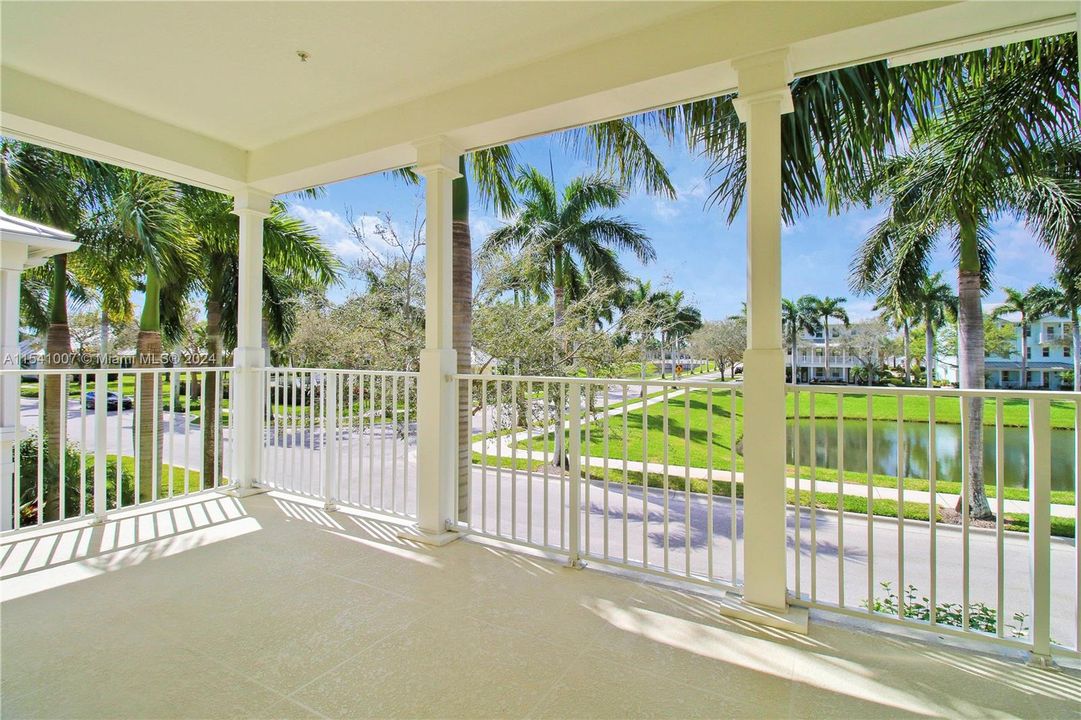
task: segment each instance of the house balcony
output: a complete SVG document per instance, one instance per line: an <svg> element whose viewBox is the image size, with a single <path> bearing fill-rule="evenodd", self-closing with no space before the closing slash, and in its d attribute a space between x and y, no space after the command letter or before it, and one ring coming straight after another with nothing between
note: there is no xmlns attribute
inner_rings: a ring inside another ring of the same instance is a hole
<svg viewBox="0 0 1081 720"><path fill-rule="evenodd" d="M1053 428L1049 408L1078 410L1077 394L875 388L871 400L915 404L934 396L940 419L930 418L924 443L907 414L900 463L931 460L943 473L899 490L877 474L870 484L851 472L839 483L834 467L879 467L875 454L891 452L891 429L860 448L845 425L862 437L864 424L835 408L866 399L865 388L787 386L799 414L790 419L783 532L766 540L784 551L787 613L744 602L752 549L742 454L743 383L459 375L457 384L473 408L472 461L455 499L455 542L440 548L415 541L415 521L426 492L419 475L416 373L278 368L263 369L259 486L243 493L234 480L240 419L232 410L237 370L180 368L115 372L21 371L16 493L1 544L4 710L12 716L544 716L887 715L979 716L995 710L1061 716L1081 691L1081 674L1048 674L1021 664L1025 658L1078 667L1077 545L1052 529L1076 521L1077 508L1061 489L1051 494L1051 461L1073 463L1081 431ZM958 449L949 408L978 399L988 402L987 442L1000 473L989 471L995 523L949 522L963 486L947 473ZM48 433L40 410L50 376L69 388L60 426L66 444L64 493L38 467L51 468L35 439ZM1036 457L1028 499L1003 485L1018 451ZM1004 423L1004 408L1028 403L1037 431L1020 444ZM150 429L138 431L143 387L152 389ZM595 674L607 662L621 678L647 673L633 683Z"/></svg>
<svg viewBox="0 0 1081 720"><path fill-rule="evenodd" d="M439 549L400 539L401 521L352 509L324 510L321 502L277 492L238 499L213 491L115 514L100 526L61 525L10 535L1 540L4 717L221 717L285 718L406 717L902 717L1068 716L1075 712L1081 680L1069 673L1050 673L1002 656L817 617L808 636L721 616L726 598L710 588L662 584L593 569L569 570L559 557L471 538Z"/></svg>

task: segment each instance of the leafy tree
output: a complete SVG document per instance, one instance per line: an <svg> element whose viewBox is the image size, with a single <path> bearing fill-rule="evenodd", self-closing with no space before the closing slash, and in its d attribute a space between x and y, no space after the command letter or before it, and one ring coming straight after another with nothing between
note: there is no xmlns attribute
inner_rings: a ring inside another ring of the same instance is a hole
<svg viewBox="0 0 1081 720"><path fill-rule="evenodd" d="M840 343L848 355L858 360L866 376L868 386L873 385L874 381L875 367L880 364L882 354L889 344L890 336L890 330L886 323L880 320L852 323L848 331L840 338Z"/></svg>
<svg viewBox="0 0 1081 720"><path fill-rule="evenodd" d="M747 344L747 331L746 322L739 318L729 318L722 321L708 321L690 335L688 342L693 353L698 357L714 360L721 373L721 380L724 380L726 366L732 368L734 377L735 365L742 361Z"/></svg>

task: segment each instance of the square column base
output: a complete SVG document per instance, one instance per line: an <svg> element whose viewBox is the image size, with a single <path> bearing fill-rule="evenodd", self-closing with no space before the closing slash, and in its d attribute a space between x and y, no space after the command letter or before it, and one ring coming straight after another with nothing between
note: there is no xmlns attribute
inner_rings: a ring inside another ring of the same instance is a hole
<svg viewBox="0 0 1081 720"><path fill-rule="evenodd" d="M262 487L246 487L228 486L221 491L231 497L242 498L269 492L272 488Z"/></svg>
<svg viewBox="0 0 1081 720"><path fill-rule="evenodd" d="M397 535L398 538L436 547L442 547L463 537L464 534L456 531L446 531L439 533L431 533L421 530L418 526L414 525L399 531Z"/></svg>
<svg viewBox="0 0 1081 720"><path fill-rule="evenodd" d="M808 608L791 606L783 609L762 607L748 602L738 597L728 597L722 600L719 611L722 616L746 621L769 627L804 635L808 635L809 617Z"/></svg>

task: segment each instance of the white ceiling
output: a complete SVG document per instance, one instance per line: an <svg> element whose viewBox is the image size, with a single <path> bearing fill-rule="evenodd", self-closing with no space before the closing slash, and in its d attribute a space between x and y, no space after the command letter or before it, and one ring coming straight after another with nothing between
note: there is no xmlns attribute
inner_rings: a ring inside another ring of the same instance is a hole
<svg viewBox="0 0 1081 720"><path fill-rule="evenodd" d="M230 191L245 185L276 194L415 162L417 141L441 135L468 150L735 89L732 59L784 48L797 75L912 51L926 57L1077 28L1078 0L917 0L710 2L115 2L31 2L4 0L0 3L0 132L199 185ZM309 51L311 60L301 64L295 51Z"/></svg>
<svg viewBox="0 0 1081 720"><path fill-rule="evenodd" d="M3 2L2 7L2 64L138 113L249 150L361 114L370 113L598 41L695 8L695 4L674 2L472 3L464 13L461 2ZM295 51L309 51L312 59L302 64Z"/></svg>

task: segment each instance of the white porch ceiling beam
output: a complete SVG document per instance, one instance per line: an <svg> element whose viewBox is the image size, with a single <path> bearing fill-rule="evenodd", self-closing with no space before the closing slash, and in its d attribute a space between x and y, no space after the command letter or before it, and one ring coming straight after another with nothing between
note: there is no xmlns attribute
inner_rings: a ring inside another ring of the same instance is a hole
<svg viewBox="0 0 1081 720"><path fill-rule="evenodd" d="M4 65L0 70L0 130L6 135L41 145L191 184L225 192L243 186L247 171L247 153L233 146L117 106L68 88L62 87Z"/></svg>

